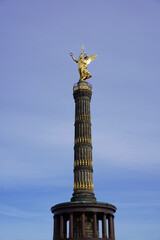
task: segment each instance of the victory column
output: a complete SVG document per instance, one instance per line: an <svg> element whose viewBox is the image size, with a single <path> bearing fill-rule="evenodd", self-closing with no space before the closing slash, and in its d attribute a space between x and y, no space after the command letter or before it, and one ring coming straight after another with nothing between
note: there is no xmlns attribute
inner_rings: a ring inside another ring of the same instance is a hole
<svg viewBox="0 0 160 240"><path fill-rule="evenodd" d="M54 215L54 227L53 240L74 239L83 240L81 239L90 240L104 239L109 240L115 240L114 221L114 214L116 211L116 207L111 204L97 201L94 194L93 179L92 145L91 132L91 123L90 104L92 93L92 86L86 80L92 77L87 69L87 65L96 58L97 54L89 56L84 52L84 45L82 45L82 51L79 56L78 60L74 59L72 51L70 54L72 58L78 65L78 69L80 76L79 81L73 87L73 94L75 102L75 129L74 152L74 182L73 195L70 202L61 203L52 207L51 210ZM102 221L102 238L100 235L99 222ZM69 224L69 230L67 227L67 221Z"/></svg>

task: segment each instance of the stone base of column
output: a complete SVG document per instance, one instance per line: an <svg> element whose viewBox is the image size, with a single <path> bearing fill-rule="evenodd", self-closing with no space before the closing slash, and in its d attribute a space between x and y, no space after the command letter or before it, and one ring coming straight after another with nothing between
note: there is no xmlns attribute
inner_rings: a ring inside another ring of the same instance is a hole
<svg viewBox="0 0 160 240"><path fill-rule="evenodd" d="M87 192L85 191L86 192L80 191L76 191L78 192L74 192L71 199L71 202L80 201L85 201L94 202L94 203L96 202L96 198L94 194L94 193Z"/></svg>
<svg viewBox="0 0 160 240"><path fill-rule="evenodd" d="M107 203L88 201L71 201L73 202L68 202L55 205L51 209L52 213L55 215L54 220L54 233L53 240L65 240L68 235L68 231L66 231L65 226L66 222L69 221L69 240L74 240L72 239L81 240L99 240L97 239L106 240L115 240L114 233L114 223L113 225L114 217L114 213L116 212L116 208L114 205ZM110 239L106 238L107 232L105 227L103 225L103 237L99 239L98 220L105 222L107 217L109 221L109 238Z"/></svg>

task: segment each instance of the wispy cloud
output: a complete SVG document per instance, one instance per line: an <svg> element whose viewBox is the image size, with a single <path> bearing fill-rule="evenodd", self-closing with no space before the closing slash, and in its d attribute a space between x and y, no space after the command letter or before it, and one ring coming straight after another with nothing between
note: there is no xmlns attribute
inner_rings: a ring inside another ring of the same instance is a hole
<svg viewBox="0 0 160 240"><path fill-rule="evenodd" d="M1 175L0 173L1 184L4 185L17 183L32 182L39 179L41 181L50 183L52 178L52 183L57 181L60 185L62 181L59 175L59 171L63 172L64 179L69 175L70 170L66 171L67 167L72 169L73 163L73 123L68 121L62 122L50 119L48 119L42 116L28 115L21 115L15 113L7 116L6 120L3 119L3 127L0 131L1 135L0 159ZM67 184L67 178L63 183ZM70 160L70 165L66 164ZM61 167L65 165L65 169Z"/></svg>
<svg viewBox="0 0 160 240"><path fill-rule="evenodd" d="M23 218L29 218L40 217L44 216L44 214L33 211L28 211L15 207L4 205L0 204L0 215L4 215L12 217Z"/></svg>
<svg viewBox="0 0 160 240"><path fill-rule="evenodd" d="M5 139L11 144L17 145L24 144L22 145L27 146L29 145L34 147L38 146L45 147L52 147L60 145L63 146L63 145L67 146L73 144L73 122L65 121L54 120L52 116L51 120L50 118L45 118L45 117L41 115L23 114L23 115L18 113L16 114L10 114L8 113L3 120L3 123L1 119L1 123L3 127L2 129L1 127L1 136L3 136L4 143L5 143Z"/></svg>
<svg viewBox="0 0 160 240"><path fill-rule="evenodd" d="M114 128L110 131L96 131L94 134L93 145L94 143L94 158L96 159L100 158L103 160L103 164L117 164L117 165L129 168L137 168L151 169L157 170L160 166L160 162L159 161L160 157L159 140L148 139L143 136L139 134L135 135L131 133L131 134L115 132Z"/></svg>

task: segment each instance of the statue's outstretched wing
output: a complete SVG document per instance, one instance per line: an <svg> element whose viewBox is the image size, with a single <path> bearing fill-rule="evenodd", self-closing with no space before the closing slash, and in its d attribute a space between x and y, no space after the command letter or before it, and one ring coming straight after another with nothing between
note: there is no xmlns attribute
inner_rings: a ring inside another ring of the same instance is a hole
<svg viewBox="0 0 160 240"><path fill-rule="evenodd" d="M89 56L85 56L84 59L86 61L87 65L91 63L90 62L94 60L97 56L96 54Z"/></svg>

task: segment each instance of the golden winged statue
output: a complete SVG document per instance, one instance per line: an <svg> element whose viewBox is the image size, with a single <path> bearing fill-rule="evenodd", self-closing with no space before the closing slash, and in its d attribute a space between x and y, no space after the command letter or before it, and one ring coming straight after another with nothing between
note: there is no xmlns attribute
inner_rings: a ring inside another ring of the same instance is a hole
<svg viewBox="0 0 160 240"><path fill-rule="evenodd" d="M83 81L88 79L92 77L90 73L89 73L87 69L87 65L97 57L97 55L95 54L90 56L86 56L88 55L84 52L84 45L82 45L82 51L80 55L79 54L79 59L77 60L73 57L73 53L71 51L70 55L75 62L78 63L78 69L80 76L80 80L78 81Z"/></svg>

